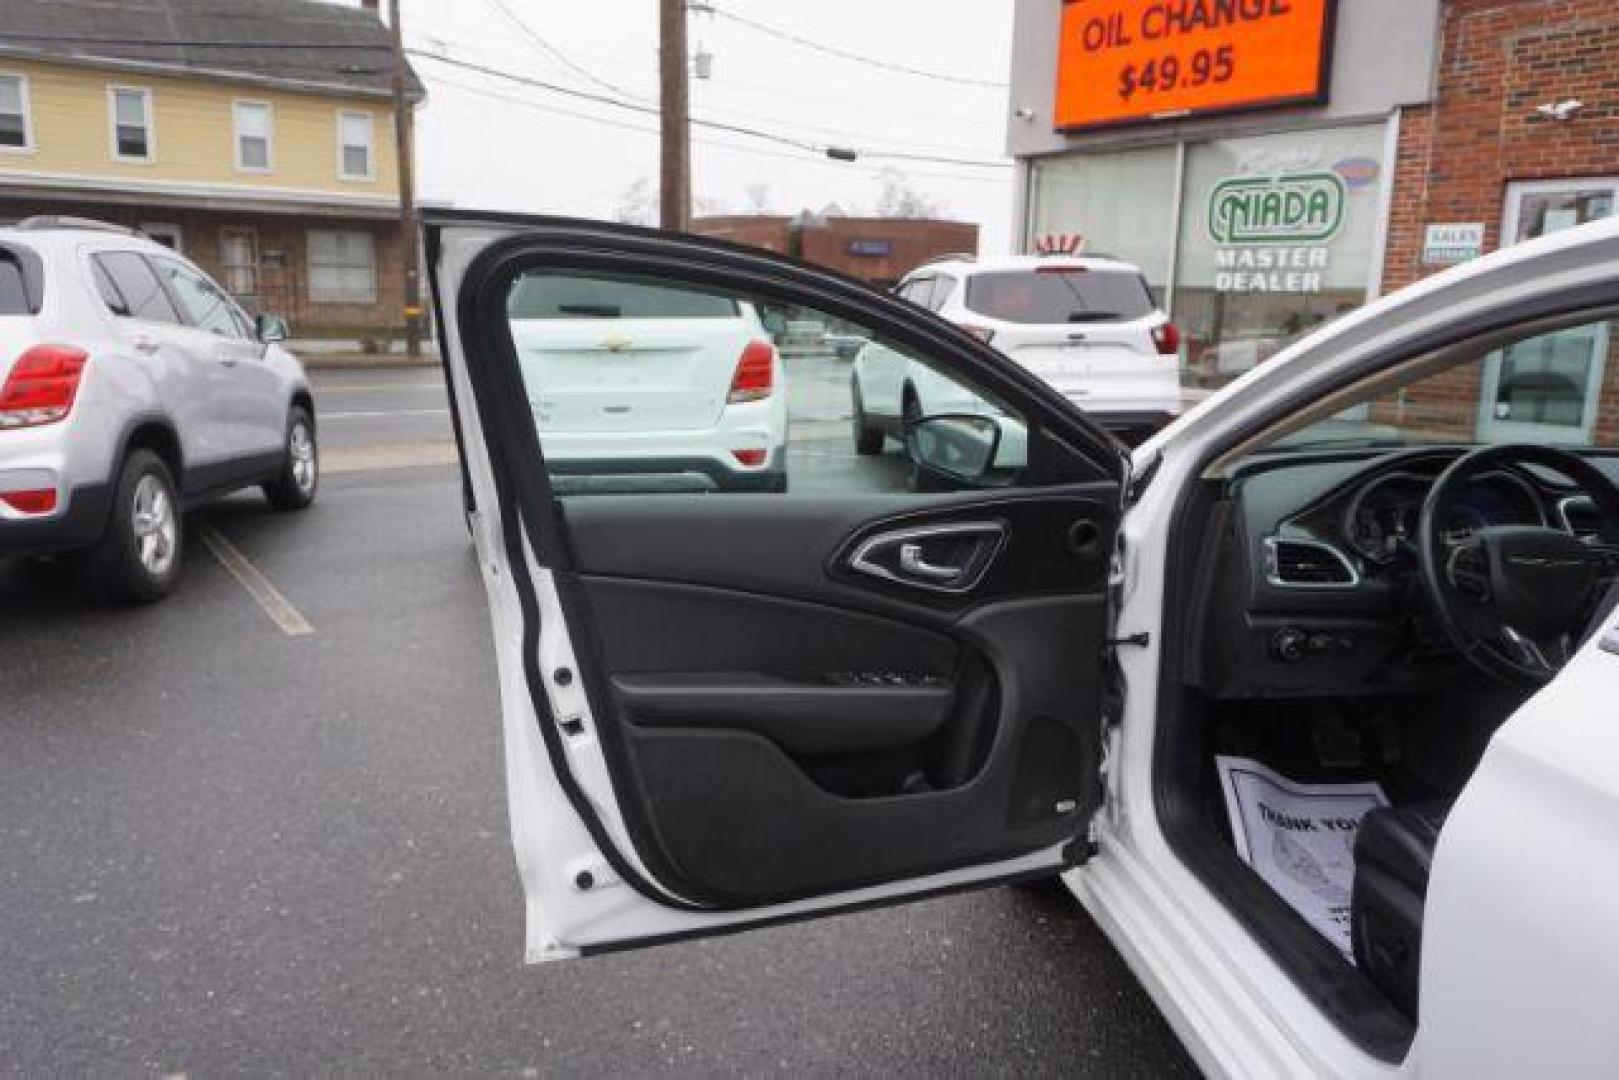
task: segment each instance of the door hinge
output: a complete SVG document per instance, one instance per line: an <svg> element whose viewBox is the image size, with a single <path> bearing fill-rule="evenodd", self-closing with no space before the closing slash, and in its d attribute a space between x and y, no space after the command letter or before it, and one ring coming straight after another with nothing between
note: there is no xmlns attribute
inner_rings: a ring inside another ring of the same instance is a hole
<svg viewBox="0 0 1619 1080"><path fill-rule="evenodd" d="M1109 647L1116 648L1122 646L1131 646L1145 649L1150 643L1151 637L1149 632L1138 632L1124 637L1109 639L1107 643Z"/></svg>

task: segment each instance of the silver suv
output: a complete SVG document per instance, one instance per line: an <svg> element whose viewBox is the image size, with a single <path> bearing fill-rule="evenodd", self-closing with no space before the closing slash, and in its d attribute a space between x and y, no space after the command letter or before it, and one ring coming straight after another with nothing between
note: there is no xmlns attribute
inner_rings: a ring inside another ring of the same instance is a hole
<svg viewBox="0 0 1619 1080"><path fill-rule="evenodd" d="M318 479L315 408L307 377L296 358L276 343L287 337L286 323L273 315L251 318L212 280L170 249L118 227L74 219L34 218L0 231L0 556L82 551L89 579L108 598L137 602L157 600L170 590L178 574L183 544L181 511L204 499L259 484L274 507L301 510L314 500Z"/></svg>

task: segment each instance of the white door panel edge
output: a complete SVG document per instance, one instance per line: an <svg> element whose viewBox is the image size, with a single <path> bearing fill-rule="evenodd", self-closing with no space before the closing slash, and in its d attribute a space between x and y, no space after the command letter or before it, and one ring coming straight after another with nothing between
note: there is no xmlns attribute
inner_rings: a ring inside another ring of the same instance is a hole
<svg viewBox="0 0 1619 1080"><path fill-rule="evenodd" d="M1153 784L1163 603L1169 521L1189 473L1209 444L1200 431L1168 448L1157 478L1123 519L1127 577L1118 622L1119 632L1152 631L1146 647L1120 650L1117 657L1129 689L1111 760L1107 803L1098 821L1099 855L1064 875L1065 883L1097 919L1206 1071L1212 1074L1248 1077L1332 1076L1349 1078L1398 1076L1403 1070L1366 1055L1303 995L1289 976L1168 846L1158 818Z"/></svg>
<svg viewBox="0 0 1619 1080"><path fill-rule="evenodd" d="M1424 1051L1432 1058L1426 1076L1593 1075L1598 1062L1607 1076L1619 1060L1619 1027L1612 1022L1612 1003L1619 998L1619 939L1614 930L1614 897L1619 895L1619 860L1614 857L1619 815L1619 656L1599 648L1602 634L1594 635L1557 677L1499 730L1441 832L1428 891L1421 970L1421 1027ZM1619 629L1619 611L1608 618L1604 633Z"/></svg>
<svg viewBox="0 0 1619 1080"><path fill-rule="evenodd" d="M511 834L527 912L526 957L530 962L572 958L589 949L824 913L1057 868L1064 864L1065 843L994 863L797 901L730 912L684 910L653 901L605 869L611 865L557 779L530 693L525 663L523 607L505 543L501 508L471 383L461 354L457 303L441 303L446 349L462 433L467 475L478 510L479 565L490 605L500 689ZM569 770L619 858L646 881L657 884L636 855L614 794L605 758L595 735L596 721L576 681L564 689L548 678L544 690L556 721L577 721L583 726L576 737L559 730ZM534 586L540 626L537 657L542 674L564 665L575 672L574 651L550 572L538 564L526 535L522 554L525 573ZM441 299L457 297L464 272L484 249L512 233L485 227L459 226L442 230L437 275ZM582 889L575 880L581 869L592 873L591 887Z"/></svg>

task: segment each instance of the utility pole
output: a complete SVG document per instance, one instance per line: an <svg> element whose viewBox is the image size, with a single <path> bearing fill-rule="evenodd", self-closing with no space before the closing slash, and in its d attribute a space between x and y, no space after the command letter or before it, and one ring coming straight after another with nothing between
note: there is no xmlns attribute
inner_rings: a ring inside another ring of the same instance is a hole
<svg viewBox="0 0 1619 1080"><path fill-rule="evenodd" d="M413 109L407 93L408 85L399 0L388 0L393 59L392 82L402 237L404 252L404 308L407 356L414 358L421 356L421 296L418 253L419 227L415 202L413 164L414 150Z"/></svg>
<svg viewBox="0 0 1619 1080"><path fill-rule="evenodd" d="M690 190L689 93L687 47L686 0L660 0L660 125L661 141L660 226L665 229L687 231L690 224Z"/></svg>

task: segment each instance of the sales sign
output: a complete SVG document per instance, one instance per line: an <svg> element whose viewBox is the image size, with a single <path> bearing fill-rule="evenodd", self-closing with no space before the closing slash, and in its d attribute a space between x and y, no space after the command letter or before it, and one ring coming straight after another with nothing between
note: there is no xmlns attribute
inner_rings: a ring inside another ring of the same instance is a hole
<svg viewBox="0 0 1619 1080"><path fill-rule="evenodd" d="M1064 0L1055 111L1056 129L1066 131L1254 108L1325 101L1335 0Z"/></svg>

